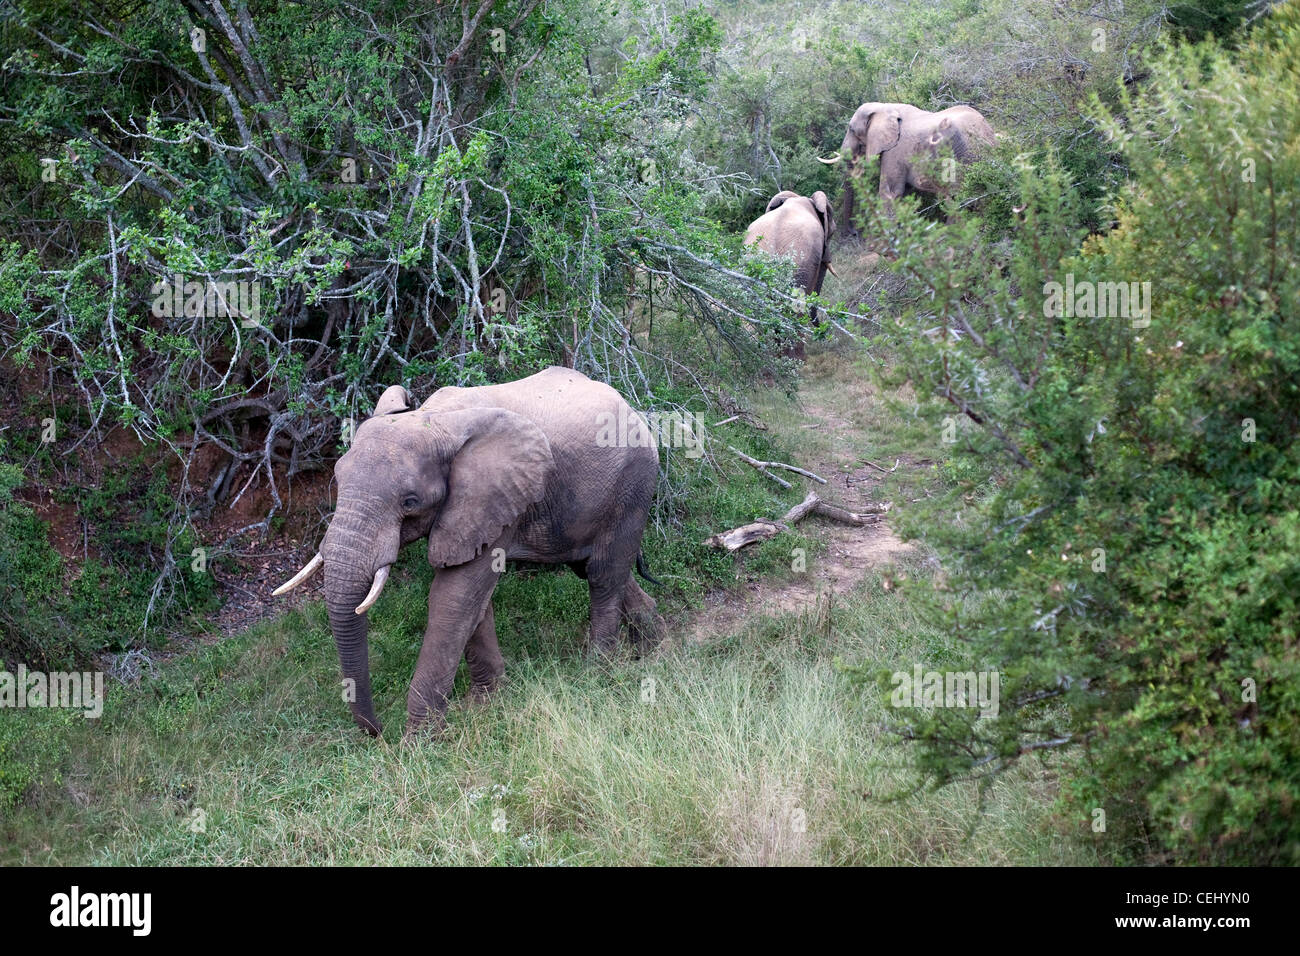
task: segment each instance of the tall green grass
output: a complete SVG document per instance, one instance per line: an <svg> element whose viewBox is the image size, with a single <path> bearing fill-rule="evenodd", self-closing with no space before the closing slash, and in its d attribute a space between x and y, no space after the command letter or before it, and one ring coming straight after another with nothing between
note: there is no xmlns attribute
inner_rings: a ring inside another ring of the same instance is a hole
<svg viewBox="0 0 1300 956"><path fill-rule="evenodd" d="M422 581L403 581L377 609L373 646L376 693L387 725L383 740L371 741L354 729L341 698L331 639L318 604L167 664L158 678L138 690L116 687L99 722L34 711L5 713L0 720L33 726L57 719L70 754L58 778L34 789L4 820L4 862L138 864L765 864L1086 863L1088 851L1064 849L1045 808L1053 792L1050 778L1025 772L994 795L982 819L969 786L891 802L909 778L898 753L882 743L883 702L874 691L856 691L836 668L836 659L907 663L941 653L945 639L918 623L904 599L871 583L848 598L825 599L806 613L754 620L699 647L674 646L651 659L591 667L578 653L582 622L562 611L570 588L558 576L538 575L520 581L498 619L510 680L486 706L452 708L448 733L433 742L399 743L405 688L418 650L409 612L422 601Z"/></svg>

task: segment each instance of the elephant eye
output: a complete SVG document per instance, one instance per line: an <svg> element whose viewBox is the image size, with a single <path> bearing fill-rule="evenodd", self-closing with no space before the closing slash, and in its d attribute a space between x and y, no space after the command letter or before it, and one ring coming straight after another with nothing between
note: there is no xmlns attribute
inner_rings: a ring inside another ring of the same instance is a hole
<svg viewBox="0 0 1300 956"><path fill-rule="evenodd" d="M419 504L419 499L414 495L408 495L403 502L403 508L408 511L415 510Z"/></svg>

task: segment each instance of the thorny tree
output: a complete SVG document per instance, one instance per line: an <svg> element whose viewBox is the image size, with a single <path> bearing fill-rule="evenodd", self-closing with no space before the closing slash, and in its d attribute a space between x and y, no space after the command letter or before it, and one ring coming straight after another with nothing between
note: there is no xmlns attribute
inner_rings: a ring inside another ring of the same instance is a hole
<svg viewBox="0 0 1300 956"><path fill-rule="evenodd" d="M1 129L7 243L1 244L0 339L10 360L47 366L59 394L80 394L90 425L64 453L118 424L171 450L183 466L151 608L173 596L176 540L194 516L263 483L277 512L285 480L328 464L381 387L401 380L420 395L447 384L479 384L560 361L615 383L640 408L655 405L657 384L682 382L717 395L707 376L653 337L655 310L691 325L714 366L747 376L768 365L795 315L762 268L738 269L735 239L713 234L696 214L706 192L739 188L672 150L706 84L717 27L698 12L674 18L591 64L606 11L578 0L458 0L411 12L404 3L296 4L129 0L84 9L78 4L5 3ZM195 452L210 443L226 455L205 489L190 486Z"/></svg>

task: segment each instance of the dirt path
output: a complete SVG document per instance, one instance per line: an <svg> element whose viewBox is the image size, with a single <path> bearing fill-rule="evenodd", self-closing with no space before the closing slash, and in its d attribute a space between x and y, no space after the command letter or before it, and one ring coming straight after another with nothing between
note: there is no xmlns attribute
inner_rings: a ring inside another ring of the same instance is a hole
<svg viewBox="0 0 1300 956"><path fill-rule="evenodd" d="M679 632L686 643L703 643L720 635L733 634L747 617L799 612L815 607L823 593L841 594L855 587L874 570L913 552L912 546L898 538L888 525L887 518L862 527L845 525L812 515L798 525L804 534L825 543L824 552L807 557L807 571L788 579L772 581L760 579L749 582L742 590L717 591L705 597L705 606L682 625ZM825 436L836 436L819 455L793 463L828 479L826 486L801 478L805 490L815 490L824 500L856 512L873 500L872 489L883 477L878 469L860 463L860 426L852 420L852 403L861 397L861 392L827 377L808 378L799 392L803 419L799 428L824 430Z"/></svg>

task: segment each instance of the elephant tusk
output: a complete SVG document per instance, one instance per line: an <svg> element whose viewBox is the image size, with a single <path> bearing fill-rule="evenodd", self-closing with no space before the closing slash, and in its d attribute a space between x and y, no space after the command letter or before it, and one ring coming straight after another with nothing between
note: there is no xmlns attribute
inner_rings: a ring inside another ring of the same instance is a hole
<svg viewBox="0 0 1300 956"><path fill-rule="evenodd" d="M830 165L836 165L841 161L842 157L838 151L829 159L820 157L816 157L820 163Z"/></svg>
<svg viewBox="0 0 1300 956"><path fill-rule="evenodd" d="M295 576L272 592L272 596L279 596L297 587L309 578L320 569L324 562L323 556L318 552L305 567L300 570Z"/></svg>
<svg viewBox="0 0 1300 956"><path fill-rule="evenodd" d="M363 614L376 603L384 587L390 571L390 564L380 568L375 574L370 592L360 605L355 610L355 614Z"/></svg>
<svg viewBox="0 0 1300 956"><path fill-rule="evenodd" d="M835 276L838 280L840 277L838 273L834 268L832 264L828 262L827 264L827 268L831 275Z"/></svg>

